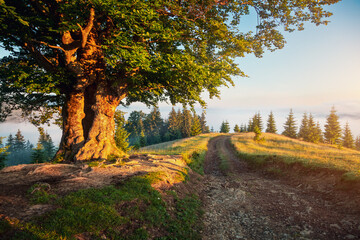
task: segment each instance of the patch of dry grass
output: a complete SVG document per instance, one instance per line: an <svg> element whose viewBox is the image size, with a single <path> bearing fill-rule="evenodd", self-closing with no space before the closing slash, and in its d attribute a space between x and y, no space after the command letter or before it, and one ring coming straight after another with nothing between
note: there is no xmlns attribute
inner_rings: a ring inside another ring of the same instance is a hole
<svg viewBox="0 0 360 240"><path fill-rule="evenodd" d="M189 167L198 173L203 175L203 164L205 156L207 149L208 141L212 138L221 135L220 133L209 133L207 134L203 134L193 137L172 141L158 144L144 147L139 150L132 152L135 154L148 154L171 155L182 155L183 159Z"/></svg>
<svg viewBox="0 0 360 240"><path fill-rule="evenodd" d="M302 141L275 134L265 133L261 135L265 137L265 141L259 142L253 141L254 133L245 133L243 134L232 135L231 140L237 151L241 154L245 154L251 157L268 156L281 156L281 160L287 163L299 162L308 167L321 167L345 171L347 177L360 179L360 152L352 149L343 148L339 149L337 146L325 144L315 144Z"/></svg>
<svg viewBox="0 0 360 240"><path fill-rule="evenodd" d="M219 133L209 133L207 134L203 134L193 137L176 140L158 144L147 146L133 152L133 153L138 154L147 153L145 154L150 154L173 155L179 155L190 154L194 152L199 152L206 151L208 142L210 139L219 135Z"/></svg>

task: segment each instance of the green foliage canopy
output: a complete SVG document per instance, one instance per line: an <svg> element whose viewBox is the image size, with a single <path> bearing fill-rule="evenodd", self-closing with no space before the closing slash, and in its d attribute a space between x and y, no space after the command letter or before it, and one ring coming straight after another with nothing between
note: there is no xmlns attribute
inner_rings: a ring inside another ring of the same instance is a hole
<svg viewBox="0 0 360 240"><path fill-rule="evenodd" d="M219 96L218 86L232 84L231 75L245 75L235 63L234 59L252 53L260 57L266 49L275 50L283 47L285 42L280 30L281 26L285 31L302 30L304 22L309 21L317 25L328 23L323 19L332 15L322 8L340 0L272 1L208 0L175 1L163 0L152 1L124 0L94 0L90 1L78 0L66 1L14 0L2 0L0 4L0 46L11 52L10 56L2 58L0 62L0 97L2 121L12 110L22 109L35 120L43 122L53 113L58 111L66 100L66 96L71 92L87 86L78 81L78 72L89 72L100 69L109 88L119 95L128 97L123 104L139 101L149 104L153 104L160 100L168 100L172 103L205 104L201 97L202 91L207 91L211 97ZM258 18L256 31L243 33L239 27L241 19L250 13L251 8L255 10ZM83 53L91 47L98 49L96 59L88 59ZM30 115L33 110L43 111L50 110L40 115Z"/></svg>

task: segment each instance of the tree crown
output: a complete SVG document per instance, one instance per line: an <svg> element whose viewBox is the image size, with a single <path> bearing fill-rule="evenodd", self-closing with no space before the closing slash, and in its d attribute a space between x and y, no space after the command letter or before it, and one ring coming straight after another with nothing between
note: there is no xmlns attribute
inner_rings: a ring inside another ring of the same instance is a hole
<svg viewBox="0 0 360 240"><path fill-rule="evenodd" d="M201 98L202 91L207 91L211 97L219 96L219 86L232 84L231 75L245 75L234 62L235 57L243 57L248 52L260 57L266 48L272 51L283 47L285 42L278 28L283 26L285 31L302 30L304 22L311 21L317 25L328 23L324 19L332 14L324 10L323 6L338 2L338 0L280 1L238 1L234 0L186 1L177 1L161 0L156 1L104 0L89 1L77 0L70 1L4 0L0 2L0 42L5 49L11 52L11 56L1 59L0 90L2 112L4 117L12 110L19 108L28 111L25 115L34 117L37 121L43 121L47 118L28 114L33 110L42 111L44 106L52 109L49 114L58 111L58 107L63 105L66 94L72 91L79 91L100 81L119 96L127 96L125 104L140 100L147 104L154 104L160 100L167 100L174 104L178 102L191 105L197 102L206 105ZM239 26L241 18L250 13L250 9L255 9L259 19L255 32L241 32ZM85 82L83 78L97 71L101 78L90 78Z"/></svg>

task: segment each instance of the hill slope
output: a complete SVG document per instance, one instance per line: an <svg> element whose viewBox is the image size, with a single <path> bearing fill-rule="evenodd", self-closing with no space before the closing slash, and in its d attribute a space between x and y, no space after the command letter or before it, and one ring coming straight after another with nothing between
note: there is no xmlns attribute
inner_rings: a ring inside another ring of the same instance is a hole
<svg viewBox="0 0 360 240"><path fill-rule="evenodd" d="M146 147L127 158L111 160L104 162L92 162L85 166L60 164L40 164L26 165L3 169L0 173L1 184L0 199L0 235L6 239L59 239L64 236L70 239L208 239L291 239L301 238L332 239L353 239L360 235L360 190L358 174L360 157L359 152L345 149L337 149L332 146L312 144L272 134L264 134L265 141L255 142L252 133L244 134L205 134L194 137ZM205 212L201 219L201 207Z"/></svg>
<svg viewBox="0 0 360 240"><path fill-rule="evenodd" d="M343 178L347 180L360 180L360 152L352 149L343 148L339 149L337 146L325 144L316 144L302 141L275 134L266 133L262 133L263 141L253 141L254 134L252 133L243 134L233 135L231 139L232 143L242 158L246 159L251 163L260 165L275 162L288 164L299 163L305 167L316 168L324 168L337 171L344 173Z"/></svg>
<svg viewBox="0 0 360 240"><path fill-rule="evenodd" d="M204 187L202 194L205 214L203 219L204 223L204 232L203 239L344 239L357 239L360 234L360 192L353 186L346 190L340 185L342 176L337 174L338 170L331 170L323 168L310 168L296 162L288 163L281 162L282 157L273 154L268 156L252 155L246 152L238 152L230 141L230 137L235 143L241 139L244 150L247 145L260 148L263 143L257 143L252 140L252 134L242 134L230 136L220 136L210 140L205 160L205 177L203 181ZM273 136L275 142L282 140L291 141L279 136ZM303 143L290 142L297 146ZM275 143L271 143L272 147L276 149ZM265 134L265 138L270 136Z"/></svg>

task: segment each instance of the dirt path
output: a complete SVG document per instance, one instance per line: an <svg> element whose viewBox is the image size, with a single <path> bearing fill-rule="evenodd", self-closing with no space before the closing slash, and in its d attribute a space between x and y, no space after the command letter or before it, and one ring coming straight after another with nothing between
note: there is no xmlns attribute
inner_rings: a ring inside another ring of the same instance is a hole
<svg viewBox="0 0 360 240"><path fill-rule="evenodd" d="M245 162L238 158L230 143L230 136L221 136L213 139L209 142L205 163L205 187L202 194L205 209L203 239L214 239L218 240L225 239L313 239L360 239L360 217L358 213L346 210L337 202L313 191L307 189L300 184L297 186L288 182L284 179L271 178L258 171L250 170Z"/></svg>

